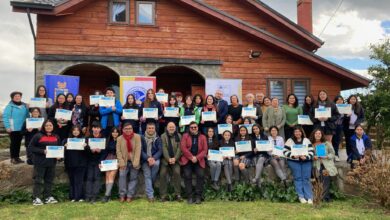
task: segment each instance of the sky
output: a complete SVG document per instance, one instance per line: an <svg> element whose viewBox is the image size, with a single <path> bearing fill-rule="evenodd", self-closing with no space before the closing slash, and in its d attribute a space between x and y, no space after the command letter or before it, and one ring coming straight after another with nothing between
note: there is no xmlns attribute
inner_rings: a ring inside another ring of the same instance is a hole
<svg viewBox="0 0 390 220"><path fill-rule="evenodd" d="M369 59L370 52L369 45L381 42L385 38L390 36L390 0L385 0L313 0L313 22L314 34L326 42L316 53L342 66L361 74L366 75L368 67L377 63ZM8 0L1 0L0 6L0 103L8 102L10 92L14 90L21 90L24 94L24 100L28 100L33 94L34 76L34 63L33 58L34 54L33 41L26 13L13 13ZM297 17L296 0L264 0L262 1L295 22ZM330 20L338 5L342 1L342 5L337 12L334 17ZM35 24L35 16L32 16ZM329 22L326 29L323 28Z"/></svg>

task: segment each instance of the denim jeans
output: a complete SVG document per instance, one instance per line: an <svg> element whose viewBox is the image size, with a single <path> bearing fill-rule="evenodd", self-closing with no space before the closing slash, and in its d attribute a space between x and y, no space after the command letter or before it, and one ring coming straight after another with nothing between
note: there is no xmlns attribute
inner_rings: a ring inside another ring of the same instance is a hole
<svg viewBox="0 0 390 220"><path fill-rule="evenodd" d="M127 196L127 198L133 198L136 193L138 180L138 176L139 170L134 168L130 160L127 164L127 165L125 170L120 170L119 173L119 194L121 198L123 198ZM127 182L127 177L130 172L130 179L128 183Z"/></svg>
<svg viewBox="0 0 390 220"><path fill-rule="evenodd" d="M146 194L149 199L154 198L154 193L153 184L157 176L159 170L160 160L156 160L156 163L152 166L148 166L150 165L146 162L145 161L142 165L142 168L144 176L145 184L145 190Z"/></svg>
<svg viewBox="0 0 390 220"><path fill-rule="evenodd" d="M294 178L294 182L296 193L298 194L299 198L312 199L313 199L312 190L312 185L310 181L312 166L312 161L298 161L288 160L287 162L292 172Z"/></svg>

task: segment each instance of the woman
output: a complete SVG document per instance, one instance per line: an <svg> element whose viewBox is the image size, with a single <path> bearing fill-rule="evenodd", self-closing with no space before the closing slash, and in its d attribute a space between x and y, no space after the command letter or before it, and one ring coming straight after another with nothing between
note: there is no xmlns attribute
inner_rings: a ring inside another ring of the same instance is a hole
<svg viewBox="0 0 390 220"><path fill-rule="evenodd" d="M314 99L312 95L307 95L306 94L305 99L302 109L303 111L303 115L311 116L310 115L313 110L314 106ZM306 137L309 137L311 134L313 130L313 125L302 125L303 128L305 132Z"/></svg>
<svg viewBox="0 0 390 220"><path fill-rule="evenodd" d="M68 138L70 127L71 129L71 121L66 119L58 118L60 119L55 118L56 113L57 109L60 109L71 110L67 104L66 103L66 98L64 94L58 94L55 103L50 107L49 111L48 118L55 122L55 133L60 137L61 141L66 140L64 139Z"/></svg>
<svg viewBox="0 0 390 220"><path fill-rule="evenodd" d="M261 107L255 104L254 101L254 95L251 93L250 93L246 95L246 98L247 104L243 107L256 108L256 112L255 116L250 116L251 120L251 124L258 123L258 124L262 124L262 112ZM244 116L243 118L245 118Z"/></svg>
<svg viewBox="0 0 390 220"><path fill-rule="evenodd" d="M232 191L232 187L233 167L233 157L224 157L223 160L224 173L226 180L227 184L226 189L229 193L230 192ZM224 131L222 134L222 139L219 144L222 147L235 147L235 143L233 139L233 134L229 131Z"/></svg>
<svg viewBox="0 0 390 220"><path fill-rule="evenodd" d="M126 109L133 109L138 110L138 118L136 119L126 119L122 116L121 115L122 123L122 124L129 123L131 124L135 133L139 133L139 118L141 117L142 113L140 110L140 107L136 104L136 100L134 95L132 94L128 94L126 98L126 101L124 105L123 106L123 110Z"/></svg>
<svg viewBox="0 0 390 220"><path fill-rule="evenodd" d="M33 155L34 172L33 177L34 182L33 191L33 205L36 206L46 204L53 204L58 202L52 195L52 189L53 181L55 177L55 170L56 162L61 158L46 158L47 150L46 151L47 146L57 146L61 145L60 139L54 132L54 122L49 119L46 119L43 124L40 132L35 135L31 141L29 148L30 148ZM40 198L45 198L44 203Z"/></svg>
<svg viewBox="0 0 390 220"><path fill-rule="evenodd" d="M114 106L101 106L99 107L99 111L101 118L101 123L103 131L104 137L108 137L110 134L111 129L114 127L118 127L120 123L120 116L122 113L122 106L119 100L117 99L115 97L115 91L113 88L109 87L104 92L106 97L108 97L115 98L115 103Z"/></svg>
<svg viewBox="0 0 390 220"><path fill-rule="evenodd" d="M3 122L6 130L10 137L10 145L11 163L14 164L24 163L24 161L20 159L20 150L21 144L23 137L22 132L22 128L25 121L29 114L26 104L21 101L22 97L22 93L17 91L10 94L11 100L7 105L4 110L3 115Z"/></svg>
<svg viewBox="0 0 390 220"><path fill-rule="evenodd" d="M87 132L91 131L90 130L90 127L94 121L96 121L100 122L101 114L100 116L99 108L99 104L97 103L93 105L91 105L89 106L88 113L88 119ZM95 95L102 95L102 92L98 90L97 90L92 94Z"/></svg>
<svg viewBox="0 0 390 220"><path fill-rule="evenodd" d="M180 107L180 116L184 116L195 115L195 121L198 125L200 121L200 115L197 107L195 106L194 105L191 96L186 96L185 99L185 101L182 107ZM180 132L183 133L188 132L189 130L189 125L181 125L181 122L180 124Z"/></svg>
<svg viewBox="0 0 390 220"><path fill-rule="evenodd" d="M75 96L75 102L73 106L72 111L73 112L71 121L73 126L77 125L81 127L82 129L82 133L85 134L87 130L88 122L88 110L86 105L84 104L82 95L79 94Z"/></svg>
<svg viewBox="0 0 390 220"><path fill-rule="evenodd" d="M24 123L23 135L25 136L25 142L27 158L27 164L32 165L33 165L32 160L32 154L29 148L28 147L34 135L38 133L41 129L42 128L28 128L26 127L26 123ZM41 117L40 108L35 108L35 107L30 109L31 118L39 118Z"/></svg>
<svg viewBox="0 0 390 220"><path fill-rule="evenodd" d="M241 125L242 120L241 116L242 112L242 107L243 107L239 102L238 96L237 95L233 95L230 97L230 101L231 103L228 107L228 114L232 116L232 120L233 120L232 124L238 126L240 123Z"/></svg>
<svg viewBox="0 0 390 220"><path fill-rule="evenodd" d="M332 138L335 132L336 128L336 123L335 125L336 119L340 117L340 115L335 104L331 101L329 101L327 92L325 90L321 90L320 92L319 90L317 102L314 107L311 113L310 117L313 122L314 126L314 129L318 128L322 129L325 135L326 140L331 143L332 143ZM318 108L330 108L331 110L331 117L329 118L315 118L315 109L317 109Z"/></svg>
<svg viewBox="0 0 390 220"><path fill-rule="evenodd" d="M235 125L233 120L233 116L229 114L227 114L225 118L225 124L231 124L232 126L232 137L236 136L238 132L239 124ZM241 119L240 117L240 121L242 121Z"/></svg>
<svg viewBox="0 0 390 220"><path fill-rule="evenodd" d="M36 98L45 98L46 100L46 108L40 108L41 116L46 119L47 119L48 115L48 111L50 107L53 103L53 100L50 98L48 98L47 91L46 87L43 85L39 85L37 88L35 95Z"/></svg>
<svg viewBox="0 0 390 220"><path fill-rule="evenodd" d="M203 134L207 135L207 131L209 127L210 128L214 129L214 132L216 135L217 131L217 125L218 111L217 107L215 103L215 99L212 95L208 95L206 98L206 102L203 108L202 107L202 112L215 112L216 116L216 119L213 121L204 121L202 117L201 122L201 123Z"/></svg>
<svg viewBox="0 0 390 220"><path fill-rule="evenodd" d="M222 166L222 163L218 161L212 161L208 160L208 164L210 168L211 181L212 181L211 187L215 190L218 191L220 187L219 186L218 184ZM206 131L206 135L208 148L210 150L219 150L219 144L217 136L215 133L213 128L209 127Z"/></svg>
<svg viewBox="0 0 390 220"><path fill-rule="evenodd" d="M270 107L272 103L272 99L268 97L264 97L263 100L263 104L261 105L261 109L264 116L264 112L269 108L267 107Z"/></svg>
<svg viewBox="0 0 390 220"><path fill-rule="evenodd" d="M264 130L268 135L269 133L269 128L273 126L277 126L277 128L281 131L279 135L283 137L284 139L284 127L286 120L286 116L285 112L283 108L279 106L279 102L278 98L272 98L271 105L271 107L267 108L263 113L263 117L262 121L263 121Z"/></svg>
<svg viewBox="0 0 390 220"><path fill-rule="evenodd" d="M73 109L75 102L75 98L73 94L74 93L67 93L66 96L66 105L70 106L69 107L69 109Z"/></svg>
<svg viewBox="0 0 390 220"><path fill-rule="evenodd" d="M199 115L201 115L202 110L204 105L204 101L203 97L199 94L195 94L192 101L193 101L195 107L197 107Z"/></svg>
<svg viewBox="0 0 390 220"><path fill-rule="evenodd" d="M335 133L332 139L332 145L334 149L335 153L335 161L338 162L340 161L339 156L339 146L341 142L341 135L344 129L344 125L343 124L345 115L344 114L340 114L335 123L336 127ZM334 100L334 103L337 104L344 104L344 99L342 96L338 95L337 95Z"/></svg>
<svg viewBox="0 0 390 220"><path fill-rule="evenodd" d="M84 193L83 188L87 165L87 152L86 148L87 144L84 143L84 150L76 150L68 149L68 139L66 139L62 142L66 149L65 152L65 167L68 174L70 187L69 192L69 198L72 202L76 202L76 201L80 202L84 201ZM82 129L78 125L74 125L71 129L69 138L84 138L82 133Z"/></svg>
<svg viewBox="0 0 390 220"><path fill-rule="evenodd" d="M364 133L364 129L361 125L357 125L355 128L355 134L351 137L350 141L352 150L351 156L350 154L349 159L351 162L351 168L355 168L355 164L354 161L361 165L364 164L367 158L366 156L372 149L372 144L370 139L369 136Z"/></svg>
<svg viewBox="0 0 390 220"><path fill-rule="evenodd" d="M294 128L298 123L298 115L302 115L303 112L301 107L298 104L298 99L296 95L294 94L290 94L287 96L286 103L288 104L283 105L283 108L285 112L286 116L286 121L284 129L284 135L286 140L287 140L292 137Z"/></svg>
<svg viewBox="0 0 390 220"><path fill-rule="evenodd" d="M233 161L234 169L235 181L239 181L240 179L240 175L239 177L240 171L243 176L244 182L249 182L249 172L247 168L250 166L252 153L251 151L247 152L238 152L236 149L236 155ZM239 133L237 137L235 138L235 142L242 141L251 141L247 128L243 126L239 128Z"/></svg>
<svg viewBox="0 0 390 220"><path fill-rule="evenodd" d="M153 89L148 89L147 92L147 96L144 102L142 103L141 108L141 113L145 107L146 108L156 108L158 112L157 118L145 118L142 112L141 122L142 135L143 134L144 134L146 130L146 125L149 123L154 123L156 126L156 131L160 130L159 129L159 125L158 121L162 116L162 108L160 102L157 101L155 93Z"/></svg>
<svg viewBox="0 0 390 220"><path fill-rule="evenodd" d="M279 155L274 155L273 153L270 163L274 170L276 174L281 180L287 189L287 185L286 180L287 176L285 167L285 159ZM278 127L274 126L271 126L269 130L270 135L268 138L269 142L270 141L274 148L279 147L285 148L284 147L285 145L283 137L280 136Z"/></svg>
<svg viewBox="0 0 390 220"><path fill-rule="evenodd" d="M319 175L320 180L323 184L323 189L322 200L329 202L331 201L330 192L331 178L335 178L337 175L337 169L334 163L335 152L330 142L326 141L324 134L322 130L317 128L313 132L310 137L310 140L312 143L316 153L313 159L313 167ZM325 149L325 156L318 156L318 151L319 153L321 147Z"/></svg>
<svg viewBox="0 0 390 220"><path fill-rule="evenodd" d="M261 126L255 123L252 127L252 133L251 137L252 141L252 149L253 153L252 157L255 162L255 168L256 166L255 172L255 176L253 180L252 178L252 184L256 185L261 188L261 180L260 178L263 171L264 166L270 158L270 154L271 152L262 151L258 151L256 147L256 141L263 140L267 140L268 142L268 138L265 134L264 136L263 130Z"/></svg>
<svg viewBox="0 0 390 220"><path fill-rule="evenodd" d="M177 117L165 117L165 108L164 110L164 119L165 123L163 127L166 128L166 127L169 122L173 122L175 125L177 129L179 126L180 117L180 113L178 111ZM177 101L175 96L170 96L168 100L169 100L168 103L167 107L178 108L179 108Z"/></svg>
<svg viewBox="0 0 390 220"><path fill-rule="evenodd" d="M354 135L356 126L363 123L365 119L364 118L364 110L361 104L359 103L356 95L352 95L347 99L347 103L352 105L352 113L349 115L345 115L344 120L344 132L346 143L346 148L348 157L349 156L353 153L352 149L351 138Z"/></svg>
<svg viewBox="0 0 390 220"><path fill-rule="evenodd" d="M103 151L102 156L103 160L113 160L117 159L116 152L117 139L120 135L120 131L119 128L113 127L115 128L112 128L110 133L111 133L107 141L106 149ZM102 202L106 203L106 202L110 201L112 188L114 184L115 178L116 175L118 170L113 170L109 171L106 171L105 178L105 184L106 188L104 196Z"/></svg>
<svg viewBox="0 0 390 220"><path fill-rule="evenodd" d="M293 130L293 135L285 144L284 154L287 159L288 166L289 166L292 172L294 179L295 190L298 195L300 203L304 203L313 204L313 200L312 187L310 180L312 167L312 161L314 153L313 147L309 139L305 138L304 130L299 126L295 126ZM297 145L302 145L302 147L307 148L307 155L294 155L292 149Z"/></svg>

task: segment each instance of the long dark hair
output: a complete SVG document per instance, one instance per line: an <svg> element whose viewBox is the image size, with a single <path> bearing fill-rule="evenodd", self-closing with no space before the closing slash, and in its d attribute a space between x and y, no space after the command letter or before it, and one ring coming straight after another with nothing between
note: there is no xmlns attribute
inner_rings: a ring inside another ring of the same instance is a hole
<svg viewBox="0 0 390 220"><path fill-rule="evenodd" d="M39 85L36 90L35 97L40 97L39 92L40 88L44 88L45 92L45 94L43 98L46 98L46 101L48 99L47 88L43 85Z"/></svg>
<svg viewBox="0 0 390 220"><path fill-rule="evenodd" d="M107 143L110 143L113 139L112 134L115 130L118 134L118 138L121 134L121 132L119 128L117 127L112 127L111 131L110 129L110 134L107 140Z"/></svg>
<svg viewBox="0 0 390 220"><path fill-rule="evenodd" d="M75 125L73 126L72 126L71 130L70 128L69 138L82 138L82 130L80 126L79 125ZM78 129L80 133L78 136L74 136L73 133L73 131L76 129Z"/></svg>
<svg viewBox="0 0 390 220"><path fill-rule="evenodd" d="M362 109L362 107L358 100L358 97L355 95L350 95L348 99L347 98L347 103L350 104L350 100L353 96L356 100L356 102L353 106L352 104L352 109L353 109L355 114L358 115L361 113Z"/></svg>
<svg viewBox="0 0 390 220"><path fill-rule="evenodd" d="M245 138L245 140L249 140L249 135L248 130L246 126L241 126L239 129L238 134L236 138L236 140L240 141L241 140L241 136L240 131L241 129L245 129L246 133Z"/></svg>
<svg viewBox="0 0 390 220"><path fill-rule="evenodd" d="M53 131L50 133L54 134L54 128L55 124L53 120L49 119L46 119L43 123L41 127L41 131L42 133L47 135L47 133L45 129L45 127L47 123L51 123L53 126Z"/></svg>
<svg viewBox="0 0 390 220"><path fill-rule="evenodd" d="M310 112L311 110L314 106L315 102L314 97L310 94L311 95L306 95L304 99L303 110L303 112ZM309 98L311 99L311 103L310 105L306 103L306 99Z"/></svg>
<svg viewBox="0 0 390 220"><path fill-rule="evenodd" d="M137 106L136 101L134 94L128 94L126 98L125 103L123 106L124 109L128 109L134 107L136 107ZM133 104L131 104L128 102L128 98L131 96L132 97L134 101Z"/></svg>
<svg viewBox="0 0 390 220"><path fill-rule="evenodd" d="M297 140L294 134L296 130L299 130L302 134L302 141L305 137L306 139L305 133L302 127L302 126L297 125L297 127L296 125L293 129L293 134L291 138L294 142L297 142Z"/></svg>
<svg viewBox="0 0 390 220"><path fill-rule="evenodd" d="M184 108L187 108L194 109L195 104L194 103L191 96L189 95L187 95L184 100L183 105ZM191 101L191 106L188 106L186 102L187 99L190 99Z"/></svg>
<svg viewBox="0 0 390 220"><path fill-rule="evenodd" d="M297 108L299 103L299 101L297 97L294 93L292 93L288 95L286 99L286 105L289 105L289 99L292 95L295 99L295 102L293 106L295 108Z"/></svg>
<svg viewBox="0 0 390 220"><path fill-rule="evenodd" d="M319 96L321 92L324 92L327 96L326 100L324 101L326 104L327 107L329 104L330 103L328 94L326 90L320 90L318 93L316 106L318 106L321 101L320 97Z"/></svg>
<svg viewBox="0 0 390 220"><path fill-rule="evenodd" d="M263 133L264 129L260 125L256 123L257 124L253 124L252 129L252 134L251 134L253 138L256 138L256 136L253 129L255 127L259 128L259 134L261 137L262 138L263 137Z"/></svg>
<svg viewBox="0 0 390 220"><path fill-rule="evenodd" d="M56 99L54 105L55 108L63 107L64 109L68 109L68 105L66 101L66 96L63 94L58 94L56 97ZM64 103L61 105L58 101L58 100L60 96L63 96L65 99Z"/></svg>
<svg viewBox="0 0 390 220"><path fill-rule="evenodd" d="M171 106L170 102L172 99L176 101L175 102L174 107L178 107L178 103L176 97L177 96L174 96L170 95L168 99L168 107L172 107Z"/></svg>
<svg viewBox="0 0 390 220"><path fill-rule="evenodd" d="M202 96L199 94L195 94L192 99L192 101L193 105L199 107L203 107L205 104L204 105L204 100ZM198 106L196 104L196 98L199 97L201 101Z"/></svg>
<svg viewBox="0 0 390 220"><path fill-rule="evenodd" d="M143 104L143 107L148 108L151 106L151 102L156 100L156 95L154 90L152 89L148 89L147 91L145 100ZM147 97L150 95L148 95L151 91L153 95L153 100L151 100Z"/></svg>

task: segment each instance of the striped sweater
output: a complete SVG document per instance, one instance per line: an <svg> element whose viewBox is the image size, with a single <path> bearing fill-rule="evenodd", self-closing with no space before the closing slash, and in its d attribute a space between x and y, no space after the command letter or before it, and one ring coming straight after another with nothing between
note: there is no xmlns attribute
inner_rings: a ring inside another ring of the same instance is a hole
<svg viewBox="0 0 390 220"><path fill-rule="evenodd" d="M302 141L298 142L293 142L295 141L291 138L286 141L284 149L284 153L285 157L289 160L299 161L303 161L300 159L296 159L292 158L291 153L291 147L294 145L303 144L301 145L306 145L308 148L308 156L307 156L305 161L310 161L313 159L314 153L314 149L309 139L305 138Z"/></svg>

